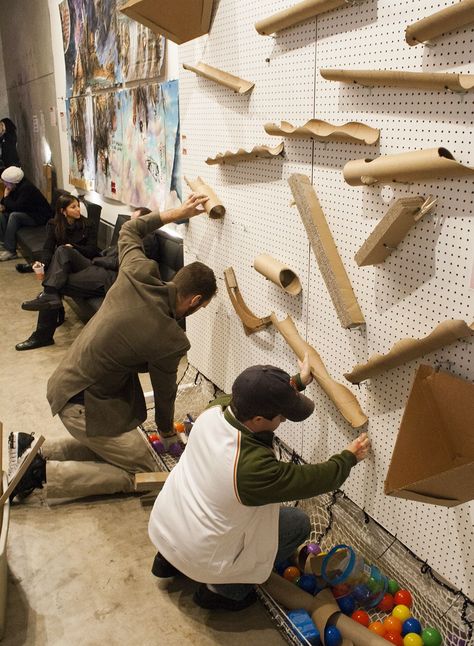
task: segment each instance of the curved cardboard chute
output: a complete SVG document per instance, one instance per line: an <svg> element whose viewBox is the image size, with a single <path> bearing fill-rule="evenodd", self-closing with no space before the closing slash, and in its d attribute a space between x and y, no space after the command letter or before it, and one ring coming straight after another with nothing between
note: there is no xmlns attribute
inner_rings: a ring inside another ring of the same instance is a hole
<svg viewBox="0 0 474 646"><path fill-rule="evenodd" d="M252 313L245 303L239 289L234 271L231 266L224 271L224 278L228 294L234 309L242 322L245 332L247 336L264 329L272 324L270 316L259 318Z"/></svg>
<svg viewBox="0 0 474 646"><path fill-rule="evenodd" d="M369 159L360 159L347 162L343 169L343 175L346 182L352 186L369 185L380 183L403 182L408 183L439 178L474 176L474 168L465 166L456 161L451 153L443 147L379 157L373 160Z"/></svg>
<svg viewBox="0 0 474 646"><path fill-rule="evenodd" d="M274 158L283 155L284 148L284 144L282 141L278 146L274 147L262 146L255 146L252 150L248 151L240 148L235 152L227 151L224 153L219 153L213 158L207 158L205 162L209 165L220 164L235 164L239 162L263 158Z"/></svg>
<svg viewBox="0 0 474 646"><path fill-rule="evenodd" d="M327 80L351 84L357 84L368 87L383 86L418 89L431 91L436 90L442 91L448 89L454 92L464 93L474 89L474 75L454 73L440 73L408 72L392 70L355 70L333 69L320 69L321 76Z"/></svg>
<svg viewBox="0 0 474 646"><path fill-rule="evenodd" d="M284 264L267 254L261 254L254 259L253 267L261 274L278 286L291 295L295 296L301 293L302 289L301 283L296 273Z"/></svg>
<svg viewBox="0 0 474 646"><path fill-rule="evenodd" d="M380 134L380 130L371 127L359 122L349 122L340 126L336 126L324 121L315 119L310 119L304 126L298 127L291 124L285 121L281 121L280 126L274 123L266 123L264 126L265 131L272 136L281 136L291 138L310 138L325 142L326 141L347 141L360 143L364 143L368 145L374 144L379 140Z"/></svg>
<svg viewBox="0 0 474 646"><path fill-rule="evenodd" d="M458 0L455 4L439 11L416 22L410 25L406 28L405 35L406 42L411 46L430 42L442 35L459 29L474 22L474 0Z"/></svg>
<svg viewBox="0 0 474 646"><path fill-rule="evenodd" d="M253 89L254 83L250 82L206 64L202 62L198 62L195 66L183 63L183 68L211 81L228 88L239 94L245 94L249 92Z"/></svg>
<svg viewBox="0 0 474 646"><path fill-rule="evenodd" d="M326 12L348 5L347 0L305 0L289 8L278 12L270 16L255 23L255 28L260 35L270 35Z"/></svg>

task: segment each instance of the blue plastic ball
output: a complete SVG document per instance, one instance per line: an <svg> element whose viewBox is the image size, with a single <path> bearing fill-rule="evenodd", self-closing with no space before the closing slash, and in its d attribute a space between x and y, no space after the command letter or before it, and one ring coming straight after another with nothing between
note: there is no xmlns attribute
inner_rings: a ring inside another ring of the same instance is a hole
<svg viewBox="0 0 474 646"><path fill-rule="evenodd" d="M368 601L371 595L371 593L369 589L366 585L362 584L359 584L354 588L353 593L354 597L362 604L363 604Z"/></svg>
<svg viewBox="0 0 474 646"><path fill-rule="evenodd" d="M422 628L420 623L415 617L410 617L404 621L402 627L402 631L401 633L403 637L409 633L421 634Z"/></svg>
<svg viewBox="0 0 474 646"><path fill-rule="evenodd" d="M325 640L325 646L341 646L342 642L342 637L340 631L334 625L330 625L325 628L324 634Z"/></svg>
<svg viewBox="0 0 474 646"><path fill-rule="evenodd" d="M317 586L317 581L315 575L309 574L303 574L299 579L298 586L305 591L312 595L316 592Z"/></svg>
<svg viewBox="0 0 474 646"><path fill-rule="evenodd" d="M348 595L338 598L337 602L342 612L346 615L351 616L354 611L356 607L356 601L352 595Z"/></svg>

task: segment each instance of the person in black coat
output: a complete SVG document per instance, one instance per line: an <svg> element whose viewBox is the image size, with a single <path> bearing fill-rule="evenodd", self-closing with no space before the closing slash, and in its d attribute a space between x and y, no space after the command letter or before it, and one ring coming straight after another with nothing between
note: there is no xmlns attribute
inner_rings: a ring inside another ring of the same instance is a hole
<svg viewBox="0 0 474 646"><path fill-rule="evenodd" d="M0 169L2 170L10 166L20 166L20 163L17 151L17 140L16 127L12 121L7 117L0 120Z"/></svg>
<svg viewBox="0 0 474 646"><path fill-rule="evenodd" d="M0 202L0 237L3 242L4 250L0 252L0 262L17 258L16 249L16 235L19 228L27 226L37 226L44 225L52 216L51 207L39 189L35 186L25 177L22 168L11 166L2 171L1 178L5 185L4 194Z"/></svg>

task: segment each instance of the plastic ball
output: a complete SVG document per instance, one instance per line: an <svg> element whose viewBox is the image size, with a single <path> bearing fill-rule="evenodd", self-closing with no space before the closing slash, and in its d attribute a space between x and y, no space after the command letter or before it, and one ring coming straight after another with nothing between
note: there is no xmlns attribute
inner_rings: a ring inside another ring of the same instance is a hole
<svg viewBox="0 0 474 646"><path fill-rule="evenodd" d="M377 606L378 609L383 612L387 612L387 613L391 612L394 606L394 601L393 597L390 593L386 593L383 597L382 599Z"/></svg>
<svg viewBox="0 0 474 646"><path fill-rule="evenodd" d="M183 452L184 448L183 447L179 442L175 442L169 446L168 451L169 454L176 458L180 457Z"/></svg>
<svg viewBox="0 0 474 646"><path fill-rule="evenodd" d="M302 574L299 578L297 585L302 589L310 594L314 594L317 588L317 583L316 576L311 574Z"/></svg>
<svg viewBox="0 0 474 646"><path fill-rule="evenodd" d="M336 626L330 625L325 628L324 635L324 641L326 646L341 646L342 642L342 636L340 632Z"/></svg>
<svg viewBox="0 0 474 646"><path fill-rule="evenodd" d="M386 630L386 629L380 621L376 621L369 624L368 629L372 632L380 636L384 636L387 631Z"/></svg>
<svg viewBox="0 0 474 646"><path fill-rule="evenodd" d="M294 566L290 566L285 569L283 573L283 578L291 582L293 582L300 576L300 572L298 568Z"/></svg>
<svg viewBox="0 0 474 646"><path fill-rule="evenodd" d="M370 598L371 594L370 590L367 586L363 584L360 584L354 587L353 593L354 597L362 604L366 603Z"/></svg>
<svg viewBox="0 0 474 646"><path fill-rule="evenodd" d="M393 579L389 579L388 582L388 592L393 595L395 595L395 594L400 588L399 584Z"/></svg>
<svg viewBox="0 0 474 646"><path fill-rule="evenodd" d="M394 601L396 605L402 604L410 608L413 603L412 595L408 590L404 589L399 589L394 595Z"/></svg>
<svg viewBox="0 0 474 646"><path fill-rule="evenodd" d="M383 622L383 624L388 632L395 633L400 635L402 628L402 623L400 619L396 617L392 616L387 616Z"/></svg>
<svg viewBox="0 0 474 646"><path fill-rule="evenodd" d="M174 428L176 432L184 433L185 431L185 425L181 422L174 422Z"/></svg>
<svg viewBox="0 0 474 646"><path fill-rule="evenodd" d="M160 439L159 435L156 433L152 433L148 435L148 439L151 444L154 441L159 441Z"/></svg>
<svg viewBox="0 0 474 646"><path fill-rule="evenodd" d="M406 621L407 619L411 617L411 611L407 606L400 604L395 606L392 612L392 616L398 618L402 623Z"/></svg>
<svg viewBox="0 0 474 646"><path fill-rule="evenodd" d="M357 610L352 613L351 618L355 621L366 627L370 624L370 619L368 613L363 610Z"/></svg>
<svg viewBox="0 0 474 646"><path fill-rule="evenodd" d="M403 622L402 629L402 636L409 634L407 633L412 633L421 634L421 629L422 631L421 625L419 621L412 616Z"/></svg>
<svg viewBox="0 0 474 646"><path fill-rule="evenodd" d="M403 639L403 645L406 646L423 646L423 641L419 634L413 633L408 633Z"/></svg>
<svg viewBox="0 0 474 646"><path fill-rule="evenodd" d="M155 440L151 442L151 444L154 450L157 454L162 454L166 452L166 450L164 446L160 440Z"/></svg>
<svg viewBox="0 0 474 646"><path fill-rule="evenodd" d="M319 545L315 543L309 543L306 547L307 553L310 554L316 555L320 554L322 550L321 549L320 545Z"/></svg>
<svg viewBox="0 0 474 646"><path fill-rule="evenodd" d="M399 633L398 633L387 631L383 637L383 639L393 644L395 644L395 646L404 646L403 641L403 639Z"/></svg>
<svg viewBox="0 0 474 646"><path fill-rule="evenodd" d="M424 646L441 646L442 642L442 637L440 633L436 628L431 627L427 627L421 632L422 641Z"/></svg>
<svg viewBox="0 0 474 646"><path fill-rule="evenodd" d="M338 605L342 612L346 615L351 616L354 611L356 607L356 601L352 595L345 595L347 596L337 598Z"/></svg>
<svg viewBox="0 0 474 646"><path fill-rule="evenodd" d="M339 585L332 586L331 589L333 596L337 599L344 596L348 595L350 592L350 588L351 587L346 584L337 584Z"/></svg>
<svg viewBox="0 0 474 646"><path fill-rule="evenodd" d="M281 576L283 576L283 574L286 568L290 567L292 565L291 560L287 559L283 561L275 564L275 569L277 573Z"/></svg>

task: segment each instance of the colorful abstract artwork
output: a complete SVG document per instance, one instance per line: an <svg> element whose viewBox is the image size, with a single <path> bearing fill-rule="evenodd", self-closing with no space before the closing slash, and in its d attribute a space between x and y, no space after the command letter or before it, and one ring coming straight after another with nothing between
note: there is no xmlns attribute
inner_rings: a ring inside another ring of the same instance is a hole
<svg viewBox="0 0 474 646"><path fill-rule="evenodd" d="M96 191L106 197L117 199L121 199L122 191L122 174L123 142L122 119L121 111L124 95L123 91L94 95L93 100L94 144L94 159L95 165Z"/></svg>
<svg viewBox="0 0 474 646"><path fill-rule="evenodd" d="M67 114L68 118L69 148L70 157L69 164L70 171L69 176L70 183L85 190L91 190L94 186L95 171L94 167L93 138L92 109L90 103L90 97L83 96L67 99L68 107Z"/></svg>

